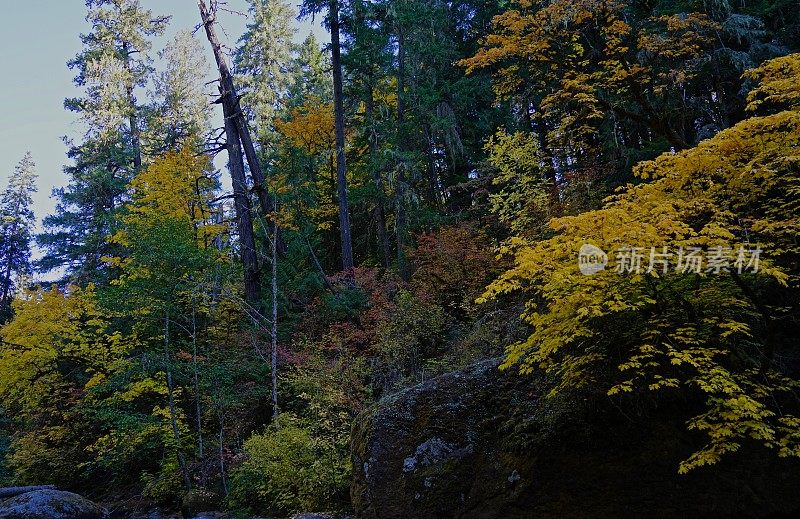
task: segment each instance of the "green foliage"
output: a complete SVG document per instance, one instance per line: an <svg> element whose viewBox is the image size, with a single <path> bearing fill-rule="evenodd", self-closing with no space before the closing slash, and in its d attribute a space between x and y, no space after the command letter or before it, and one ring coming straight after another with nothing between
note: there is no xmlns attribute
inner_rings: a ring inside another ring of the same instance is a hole
<svg viewBox="0 0 800 519"><path fill-rule="evenodd" d="M231 507L263 513L289 514L306 510L328 509L329 505L338 501L349 486L349 457L342 458L340 452L324 441L317 438L296 418L284 413L265 433L253 435L244 444L245 461L233 472L232 490L229 499Z"/></svg>
<svg viewBox="0 0 800 519"><path fill-rule="evenodd" d="M380 363L384 389L392 388L405 379L415 380L424 379L426 362L442 354L447 326L447 318L442 307L419 299L409 292L402 290L395 296L395 306L386 320L376 326L376 349Z"/></svg>
<svg viewBox="0 0 800 519"><path fill-rule="evenodd" d="M6 304L14 296L0 346L0 478L92 490L94 496L131 493L174 505L190 487L230 493L229 506L261 515L347 507L350 423L377 397L506 350L506 367L545 371L555 386L545 413L566 417L586 394L609 396L622 406L652 401L654 392L678 392L687 405L687 426L709 440L680 466L683 471L708 464L749 443L766 444L782 456L798 456L797 367L800 185L798 55L761 62L797 46L798 16L792 2L531 0L307 0L300 7L303 16L339 9L347 181L356 268L338 273L342 253L331 60L313 36L294 46L291 7L283 0L250 0L247 28L234 55L235 79L267 185L236 186L251 194L256 250L244 250L243 230L210 156L222 145L208 127L212 110L202 50L187 31L168 42L155 71L150 40L162 34L168 20L143 8L140 0L87 0L90 29L72 66L81 97L65 102L86 123L84 139L70 145L66 186L55 191L58 208L42 222L40 272L61 268L70 282L26 291L33 165L25 161L1 198L0 247ZM764 250L759 273L612 273L619 247L748 248L757 244ZM241 255L255 254L260 285L268 287L275 260L275 303L242 299ZM611 266L595 276L579 275L574 255L587 240L612 254ZM278 383L277 409L269 396L272 375ZM268 215L255 202L266 188ZM147 106L135 97L147 89Z"/></svg>
<svg viewBox="0 0 800 519"><path fill-rule="evenodd" d="M12 473L7 465L7 459L9 452L10 444L9 431L11 425L4 412L0 408L0 485L10 485Z"/></svg>
<svg viewBox="0 0 800 519"><path fill-rule="evenodd" d="M37 191L35 166L31 154L27 153L15 168L14 172L10 175L7 188L0 195L0 307L0 319L7 320L10 309L10 303L15 289L23 288L32 271L30 246L35 221L32 209L33 202L32 195Z"/></svg>

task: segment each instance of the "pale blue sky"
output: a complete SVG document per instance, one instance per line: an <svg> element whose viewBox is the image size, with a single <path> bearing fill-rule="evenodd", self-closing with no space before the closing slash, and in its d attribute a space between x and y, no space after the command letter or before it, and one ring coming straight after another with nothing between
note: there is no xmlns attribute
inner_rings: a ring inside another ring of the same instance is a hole
<svg viewBox="0 0 800 519"><path fill-rule="evenodd" d="M67 183L62 168L68 162L61 136L79 136L83 131L75 115L62 109L64 98L79 95L79 91L72 85L73 73L65 64L80 51L79 34L87 31L84 0L0 0L3 16L0 25L0 70L4 71L0 84L0 184L4 186L9 173L27 151L31 151L37 165L39 191L35 197L34 210L38 221L53 211L56 202L50 198L52 189ZM195 27L199 20L196 0L141 0L142 4L157 14L168 14L173 16L167 35L154 43L153 55L178 30ZM246 20L238 16L221 13L220 17L228 42L232 47L243 31ZM298 40L302 41L312 29L310 22L298 22ZM245 11L246 0L229 0L229 8ZM313 29L321 40L329 41L327 35L317 24ZM214 64L209 50L209 63ZM204 48L208 49L207 41L203 40Z"/></svg>

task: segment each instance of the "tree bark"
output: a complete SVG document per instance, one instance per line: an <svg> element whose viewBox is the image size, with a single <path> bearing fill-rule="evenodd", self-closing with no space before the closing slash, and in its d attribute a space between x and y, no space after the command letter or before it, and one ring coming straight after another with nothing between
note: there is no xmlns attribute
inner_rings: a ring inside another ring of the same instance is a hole
<svg viewBox="0 0 800 519"><path fill-rule="evenodd" d="M377 135L374 126L374 94L372 88L368 88L366 103L366 116L370 126L369 142L371 161L371 166L373 181L376 190L375 213L375 221L378 233L378 245L383 267L388 267L391 262L391 253L386 224L384 187L381 172L377 165L378 151L378 146Z"/></svg>
<svg viewBox="0 0 800 519"><path fill-rule="evenodd" d="M352 271L354 265L347 190L345 151L345 136L342 65L341 61L339 9L338 0L330 0L329 8L331 39L332 68L334 88L334 98L337 168L337 189L338 197L342 263L343 271Z"/></svg>
<svg viewBox="0 0 800 519"><path fill-rule="evenodd" d="M196 318L196 312L194 306L192 309L192 347L193 379L195 398L196 425L198 440L198 456L201 460L204 456L204 446L202 430L202 412L201 404L198 367L197 333Z"/></svg>
<svg viewBox="0 0 800 519"><path fill-rule="evenodd" d="M272 256L272 288L271 343L271 372L272 394L272 417L273 421L277 420L279 411L278 406L277 356L278 312L277 308L278 298L278 287L277 272L278 252L277 225L273 225L273 231L271 236Z"/></svg>
<svg viewBox="0 0 800 519"><path fill-rule="evenodd" d="M222 90L222 105L227 104L231 118L241 141L254 183L254 190L257 195L262 212L265 216L273 212L273 203L269 196L262 167L258 158L250 133L250 129L241 107L231 72L214 27L215 21L215 13L210 12L203 0L198 0L198 5L208 41L211 45L220 74L220 83Z"/></svg>
<svg viewBox="0 0 800 519"><path fill-rule="evenodd" d="M404 154L406 150L404 130L405 122L405 38L402 26L398 23L397 32L398 46L397 91L398 102L397 115L397 149L400 156L398 167L396 194L396 221L395 228L397 244L397 254L398 268L401 278L407 281L409 277L404 251L407 228L407 216L405 204L406 198L406 171L407 163Z"/></svg>
<svg viewBox="0 0 800 519"><path fill-rule="evenodd" d="M180 433L177 422L176 408L174 398L174 386L171 365L171 356L169 344L169 325L170 321L168 311L165 315L165 330L164 346L166 374L168 394L168 404L173 435L176 446L176 450L179 464L186 489L191 489L191 481L186 462L182 449Z"/></svg>
<svg viewBox="0 0 800 519"><path fill-rule="evenodd" d="M223 101L223 109L225 120L225 130L227 143L229 171L231 175L240 245L240 251L244 274L245 301L256 307L260 299L260 275L253 226L253 222L244 169L244 165L238 132L231 118L229 105Z"/></svg>

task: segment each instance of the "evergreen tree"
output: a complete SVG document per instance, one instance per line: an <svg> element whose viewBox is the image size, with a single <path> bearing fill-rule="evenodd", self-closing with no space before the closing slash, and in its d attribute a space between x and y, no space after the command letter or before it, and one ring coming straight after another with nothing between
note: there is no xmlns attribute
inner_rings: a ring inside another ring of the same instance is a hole
<svg viewBox="0 0 800 519"><path fill-rule="evenodd" d="M92 31L80 36L84 49L67 65L79 72L74 81L77 86L85 88L85 96L65 100L65 107L79 113L87 124L87 136L98 137L104 141L116 139L122 134L127 134L125 140L129 147L134 168L138 170L142 164L140 116L141 107L136 104L135 89L146 85L153 71L149 52L151 48L150 37L162 35L170 17L154 17L151 11L143 8L138 0L85 0L88 11L86 19L92 26Z"/></svg>
<svg viewBox="0 0 800 519"><path fill-rule="evenodd" d="M30 249L30 240L33 233L35 222L34 215L31 207L33 203L32 194L37 191L35 165L29 151L18 164L9 179L7 187L0 195L0 214L2 218L0 236L0 259L2 271L0 282L0 312L5 316L9 308L15 286L15 279L23 278L31 272Z"/></svg>
<svg viewBox="0 0 800 519"><path fill-rule="evenodd" d="M148 139L154 152L160 153L174 148L186 139L201 139L210 131L211 106L206 84L210 75L210 69L201 44L192 35L191 31L185 30L179 32L158 55L164 63L164 69L155 78L155 90L151 93L153 112L150 125Z"/></svg>
<svg viewBox="0 0 800 519"><path fill-rule="evenodd" d="M250 0L250 10L252 21L239 41L235 62L239 82L242 86L243 104L250 113L250 117L256 127L255 136L262 148L262 153L273 138L273 119L278 115L281 103L291 85L292 40L296 31L292 23L296 15L292 7L283 0Z"/></svg>
<svg viewBox="0 0 800 519"><path fill-rule="evenodd" d="M332 101L333 94L330 70L330 61L327 55L323 51L318 41L313 33L309 33L303 43L298 46L296 54L292 61L291 68L291 74L292 80L289 88L288 101L290 106L296 107L312 99L318 100L323 103L328 103Z"/></svg>
<svg viewBox="0 0 800 519"><path fill-rule="evenodd" d="M68 154L75 164L64 169L69 179L68 187L55 190L53 194L58 200L55 214L47 216L42 223L46 231L36 238L46 253L38 264L39 269L47 271L63 267L66 275L81 283L104 278L108 274L102 266L101 257L114 254L106 239L113 234L115 214L124 199L125 187L142 165L140 117L142 110L135 98L135 89L146 85L152 75L149 38L162 34L169 17L157 17L141 6L139 0L87 0L87 20L92 26L92 31L81 36L84 49L67 65L78 72L73 83L85 90L84 97L65 99L65 108L79 113L86 126L86 135L83 143L75 145L71 142Z"/></svg>

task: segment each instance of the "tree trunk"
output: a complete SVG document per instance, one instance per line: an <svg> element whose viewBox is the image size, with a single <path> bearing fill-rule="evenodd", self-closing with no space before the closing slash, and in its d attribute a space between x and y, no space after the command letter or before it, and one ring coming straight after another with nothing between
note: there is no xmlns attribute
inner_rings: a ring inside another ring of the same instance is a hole
<svg viewBox="0 0 800 519"><path fill-rule="evenodd" d="M391 254L389 240L386 226L386 222L384 194L384 187L381 172L377 165L378 151L378 146L377 135L374 126L374 94L371 87L367 91L366 108L366 116L371 127L370 131L369 140L372 176L376 191L375 214L375 220L378 232L378 246L381 257L382 265L387 268L391 262Z"/></svg>
<svg viewBox="0 0 800 519"><path fill-rule="evenodd" d="M217 412L219 427L218 438L219 448L218 455L219 453L220 473L221 482L225 495L227 496L229 492L225 469L225 460L224 437L224 414L222 410L218 408Z"/></svg>
<svg viewBox="0 0 800 519"><path fill-rule="evenodd" d="M193 306L192 311L192 347L193 379L195 398L196 425L198 441L198 456L201 460L204 456L204 445L202 431L202 414L199 382L198 363L198 356L196 336L196 312Z"/></svg>
<svg viewBox="0 0 800 519"><path fill-rule="evenodd" d="M271 372L272 394L272 418L274 422L278 416L278 392L277 369L277 336L278 330L277 326L278 320L278 309L277 311L278 295L277 264L278 260L278 229L277 225L273 225L271 238L272 254L272 295L271 350Z"/></svg>
<svg viewBox="0 0 800 519"><path fill-rule="evenodd" d="M133 153L134 171L137 172L141 170L142 166L141 135L137 113L136 102L134 91L134 86L131 81L126 84L126 94L130 107L129 122L131 134L131 144ZM128 42L123 42L124 65L127 73L131 75L130 62L130 51Z"/></svg>
<svg viewBox="0 0 800 519"><path fill-rule="evenodd" d="M227 143L229 171L231 175L240 245L240 251L244 272L245 299L249 304L257 306L260 299L260 278L253 226L253 222L244 169L244 165L238 132L232 120L228 103L223 102L223 110L225 118L225 130Z"/></svg>
<svg viewBox="0 0 800 519"><path fill-rule="evenodd" d="M339 27L339 11L338 0L330 0L330 20L331 42L332 66L334 89L335 126L337 157L337 186L341 243L342 265L344 271L351 271L354 266L351 231L347 193L346 167L345 156L345 135L343 93L343 84Z"/></svg>
<svg viewBox="0 0 800 519"><path fill-rule="evenodd" d="M266 216L273 211L273 203L268 194L264 173L254 147L247 121L242 111L231 72L214 27L215 21L215 13L210 12L206 6L204 0L198 0L198 5L205 30L208 40L211 45L220 74L220 83L222 91L222 105L227 104L230 115L239 137L254 181L254 190L257 195L262 212Z"/></svg>
<svg viewBox="0 0 800 519"><path fill-rule="evenodd" d="M14 257L16 253L15 248L15 236L18 231L17 231L16 223L11 231L7 234L6 238L9 243L9 249L7 254L5 270L3 277L2 295L0 300L3 307L4 308L9 305L8 300L11 283L11 276L13 269L13 265Z"/></svg>
<svg viewBox="0 0 800 519"><path fill-rule="evenodd" d="M191 481L186 462L182 449L180 433L177 422L176 408L174 398L174 386L171 365L171 357L169 343L169 313L165 314L165 331L164 346L166 373L168 396L168 404L173 435L176 446L176 450L179 464L186 489L191 489Z"/></svg>
<svg viewBox="0 0 800 519"><path fill-rule="evenodd" d="M407 281L409 277L404 251L407 228L407 216L405 204L406 200L406 158L404 154L406 150L404 132L405 128L405 40L402 26L398 25L397 32L398 44L397 93L398 100L397 125L397 147L400 158L398 166L396 193L396 223L395 228L397 244L397 256L399 273L402 279Z"/></svg>

